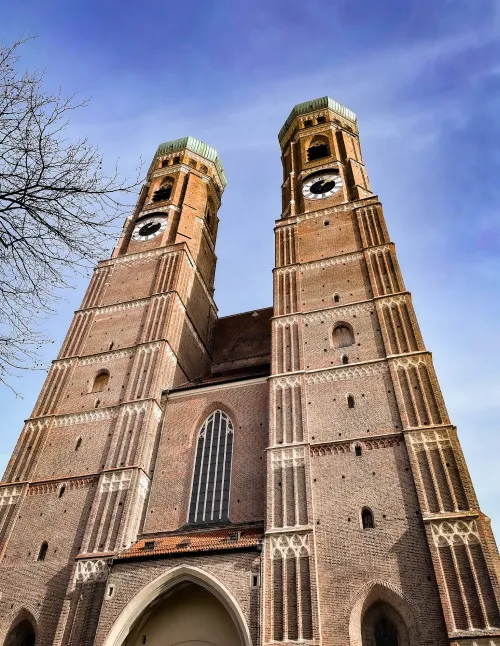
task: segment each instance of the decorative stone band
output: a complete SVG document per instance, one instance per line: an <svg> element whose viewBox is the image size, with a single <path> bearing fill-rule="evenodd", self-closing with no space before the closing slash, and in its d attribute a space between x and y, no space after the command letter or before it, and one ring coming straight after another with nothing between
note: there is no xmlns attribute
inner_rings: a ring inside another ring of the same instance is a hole
<svg viewBox="0 0 500 646"><path fill-rule="evenodd" d="M131 412L141 413L146 411L149 405L152 400L143 400L143 401L127 403L117 406L110 407L73 414L63 415L54 418L54 427L61 427L70 426L117 418L119 414ZM161 410L157 403L153 401L153 413L158 422L161 417ZM45 425L47 427L50 418Z"/></svg>
<svg viewBox="0 0 500 646"><path fill-rule="evenodd" d="M310 447L310 455L313 457L318 457L349 453L354 451L357 445L363 447L367 450L379 449L380 448L389 448L394 446L398 446L403 443L402 435L383 438L376 438L368 440L358 440L354 442L341 442L327 443L319 445L314 445Z"/></svg>
<svg viewBox="0 0 500 646"><path fill-rule="evenodd" d="M292 316L287 316L274 319L273 323L274 323L275 327L285 327L291 325L297 324L298 322L298 318L297 314Z"/></svg>
<svg viewBox="0 0 500 646"><path fill-rule="evenodd" d="M165 342L167 346L167 354L171 360L176 360L175 355L166 341L155 341L150 343L144 344L130 348L79 358L77 360L78 365L89 365L101 363L105 363L112 360L124 358L129 358L133 355L137 348L138 352L143 353L149 353L155 351Z"/></svg>
<svg viewBox="0 0 500 646"><path fill-rule="evenodd" d="M104 474L101 483L101 492L118 491L127 490L131 487L133 472L129 468L128 470L118 471Z"/></svg>
<svg viewBox="0 0 500 646"><path fill-rule="evenodd" d="M29 496L57 492L64 484L69 490L73 490L90 487L97 481L98 476L69 479L64 481L57 481L34 483L30 484L28 490L27 495Z"/></svg>
<svg viewBox="0 0 500 646"><path fill-rule="evenodd" d="M379 246L371 247L365 250L368 255L373 255L386 252L387 251L392 248L392 244L386 244Z"/></svg>
<svg viewBox="0 0 500 646"><path fill-rule="evenodd" d="M449 646L500 646L500 637L495 636L493 637L488 637L468 639L460 639L460 641L451 641Z"/></svg>
<svg viewBox="0 0 500 646"><path fill-rule="evenodd" d="M96 315L98 316L115 312L143 307L150 301L150 298L145 298L143 299L133 300L106 306L90 308L96 310ZM84 312L90 311L88 310L84 310L77 313L80 315Z"/></svg>
<svg viewBox="0 0 500 646"><path fill-rule="evenodd" d="M422 451L428 449L445 448L449 448L451 444L449 428L441 428L439 429L434 429L426 431L408 433L408 437L412 448L416 451Z"/></svg>
<svg viewBox="0 0 500 646"><path fill-rule="evenodd" d="M300 386L301 382L301 379L299 375L293 375L295 376L284 377L272 378L272 382L274 390L281 388L286 388Z"/></svg>
<svg viewBox="0 0 500 646"><path fill-rule="evenodd" d="M105 363L114 359L129 358L133 355L134 350L129 348L129 349L118 350L116 351L80 358L77 359L78 365L90 365L100 363Z"/></svg>
<svg viewBox="0 0 500 646"><path fill-rule="evenodd" d="M310 547L309 534L283 534L281 535L270 537L271 549L271 558L285 558L288 556L306 556L310 554Z"/></svg>
<svg viewBox="0 0 500 646"><path fill-rule="evenodd" d="M362 252L354 252L328 258L320 261L314 261L301 264L291 265L275 269L275 273L279 275L296 271L299 269L302 271L306 271L314 269L320 269L331 266L342 265L348 262L360 260L364 257Z"/></svg>
<svg viewBox="0 0 500 646"><path fill-rule="evenodd" d="M408 291L400 295L388 297L383 296L376 299L376 303L378 308L389 308L395 305L399 305L407 302L409 295Z"/></svg>
<svg viewBox="0 0 500 646"><path fill-rule="evenodd" d="M391 359L391 364L397 368L406 368L411 366L416 367L419 365L427 365L427 359L430 355L427 351L422 351L408 356Z"/></svg>
<svg viewBox="0 0 500 646"><path fill-rule="evenodd" d="M456 521L447 521L431 523L431 527L434 544L438 547L442 547L465 544L476 544L480 542L479 534L476 520L458 520Z"/></svg>
<svg viewBox="0 0 500 646"><path fill-rule="evenodd" d="M374 311L375 306L373 301L368 301L358 304L332 308L316 312L303 315L303 320L308 323L311 322L318 322L326 320L336 321L337 320L342 320L346 315L351 316L356 315L363 312Z"/></svg>
<svg viewBox="0 0 500 646"><path fill-rule="evenodd" d="M284 467L303 465L305 460L305 446L300 446L300 447L284 449L272 450L271 456L272 468L276 469Z"/></svg>
<svg viewBox="0 0 500 646"><path fill-rule="evenodd" d="M76 567L74 579L75 584L80 583L97 582L106 581L109 573L109 569L106 561L102 559L97 560L90 560L78 561Z"/></svg>
<svg viewBox="0 0 500 646"><path fill-rule="evenodd" d="M307 385L345 380L385 373L389 370L386 362L382 361L344 368L337 368L329 369L312 373L306 374L305 378Z"/></svg>
<svg viewBox="0 0 500 646"><path fill-rule="evenodd" d="M111 407L86 412L68 415L64 415L55 419L54 423L54 427L60 427L71 426L116 418L118 415L118 407Z"/></svg>
<svg viewBox="0 0 500 646"><path fill-rule="evenodd" d="M354 202L350 202L338 205L321 210L302 214L296 217L294 221L298 223L305 220L310 219L324 217L332 214L356 210L358 208L364 207L378 203L377 197L371 195Z"/></svg>
<svg viewBox="0 0 500 646"><path fill-rule="evenodd" d="M296 177L300 180L305 176L309 175L313 172L316 173L319 171L333 168L337 168L345 166L340 162L334 161L327 164L323 164L319 166L315 166L314 169L307 169L300 172ZM310 136L311 132L309 129L308 131L304 133L304 136Z"/></svg>
<svg viewBox="0 0 500 646"><path fill-rule="evenodd" d="M34 430L39 431L49 427L51 421L51 417L44 418L27 422L24 431L32 431Z"/></svg>
<svg viewBox="0 0 500 646"><path fill-rule="evenodd" d="M23 490L23 487L19 486L8 486L10 487L0 488L0 507L10 505L16 504L19 500Z"/></svg>

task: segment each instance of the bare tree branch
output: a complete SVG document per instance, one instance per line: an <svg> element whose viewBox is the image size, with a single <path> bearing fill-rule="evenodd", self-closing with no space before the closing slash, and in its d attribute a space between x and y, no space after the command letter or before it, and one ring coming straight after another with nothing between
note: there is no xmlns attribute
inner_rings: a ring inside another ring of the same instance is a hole
<svg viewBox="0 0 500 646"><path fill-rule="evenodd" d="M43 88L43 72L18 72L18 50L28 39L21 39L11 45L0 45L0 382L12 388L9 380L21 370L41 368L38 351L47 340L40 330L40 324L52 311L50 305L58 297L59 289L70 286L75 271L84 271L101 255L104 240L116 238L116 228L112 225L131 206L123 203L125 195L136 192L139 183L139 170L136 180L120 179L117 165L112 173L104 172L102 157L97 148L85 139L74 141L65 138L64 133L73 112L86 106L87 101L76 102L75 97L64 98L61 94L49 94Z"/></svg>

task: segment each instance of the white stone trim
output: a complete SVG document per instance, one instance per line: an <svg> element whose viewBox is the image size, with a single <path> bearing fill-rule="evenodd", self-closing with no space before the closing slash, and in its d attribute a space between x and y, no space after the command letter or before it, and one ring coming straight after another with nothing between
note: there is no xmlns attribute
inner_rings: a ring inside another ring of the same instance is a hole
<svg viewBox="0 0 500 646"><path fill-rule="evenodd" d="M275 327L285 327L289 325L293 325L298 323L299 318L298 315L292 315L294 316L290 316L280 317L273 320L273 323Z"/></svg>
<svg viewBox="0 0 500 646"><path fill-rule="evenodd" d="M416 451L438 448L447 448L451 447L451 442L448 428L441 428L443 429L430 430L418 432L412 432L407 434L412 448Z"/></svg>
<svg viewBox="0 0 500 646"><path fill-rule="evenodd" d="M435 546L442 547L465 544L476 544L480 543L480 538L476 520L470 520L460 519L462 520L452 521L434 522L430 523Z"/></svg>
<svg viewBox="0 0 500 646"><path fill-rule="evenodd" d="M374 301L366 301L362 303L353 305L348 305L326 309L312 313L302 315L305 322L319 322L325 320L342 320L346 314L349 316L368 311L375 311L375 305Z"/></svg>
<svg viewBox="0 0 500 646"><path fill-rule="evenodd" d="M296 375L292 376L285 376L276 378L272 378L273 389L292 387L301 385L301 379L300 375Z"/></svg>
<svg viewBox="0 0 500 646"><path fill-rule="evenodd" d="M310 555L310 547L309 534L295 534L284 534L277 536L273 536L270 538L271 548L271 559L280 558L286 558L287 555L291 553L294 557Z"/></svg>
<svg viewBox="0 0 500 646"><path fill-rule="evenodd" d="M105 560L101 559L97 560L90 560L78 561L76 567L74 578L74 584L79 583L95 582L106 581L109 573L109 569Z"/></svg>
<svg viewBox="0 0 500 646"><path fill-rule="evenodd" d="M271 458L272 468L275 469L290 466L297 466L304 465L305 461L305 446L299 446L299 447L280 449L271 449Z"/></svg>
<svg viewBox="0 0 500 646"><path fill-rule="evenodd" d="M23 490L23 486L8 486L10 487L0 488L0 507L5 506L14 505L18 503Z"/></svg>
<svg viewBox="0 0 500 646"><path fill-rule="evenodd" d="M132 469L126 469L128 470L117 471L104 474L101 483L100 492L104 493L112 491L121 491L130 489L132 483L133 473Z"/></svg>
<svg viewBox="0 0 500 646"><path fill-rule="evenodd" d="M390 369L385 361L359 365L355 365L348 367L329 369L306 375L306 384L313 384L345 380L385 373Z"/></svg>
<svg viewBox="0 0 500 646"><path fill-rule="evenodd" d="M382 253L392 248L392 244L383 244L385 245L370 247L365 250L368 255L373 255L377 254Z"/></svg>

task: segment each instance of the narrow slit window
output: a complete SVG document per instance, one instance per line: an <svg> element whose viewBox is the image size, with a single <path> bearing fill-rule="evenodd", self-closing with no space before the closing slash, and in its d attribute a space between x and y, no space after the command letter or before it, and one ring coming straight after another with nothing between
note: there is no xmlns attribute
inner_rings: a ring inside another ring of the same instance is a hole
<svg viewBox="0 0 500 646"><path fill-rule="evenodd" d="M362 447L360 445L356 445L355 448L355 456L359 457L362 456Z"/></svg>
<svg viewBox="0 0 500 646"><path fill-rule="evenodd" d="M80 437L79 437L76 442L75 447L75 451L78 451L81 446L82 442L82 438Z"/></svg>
<svg viewBox="0 0 500 646"><path fill-rule="evenodd" d="M335 293L337 294L334 294L333 299L335 303L339 303L340 302L340 298L339 294Z"/></svg>
<svg viewBox="0 0 500 646"><path fill-rule="evenodd" d="M348 395L347 398L348 409L353 409L355 405L354 395Z"/></svg>
<svg viewBox="0 0 500 646"><path fill-rule="evenodd" d="M361 518L362 516L362 523L363 529L370 529L374 528L374 521L373 514L371 510L367 508L363 508L362 511Z"/></svg>
<svg viewBox="0 0 500 646"><path fill-rule="evenodd" d="M349 363L349 359L347 355L343 355L342 358L342 363L343 365L347 365Z"/></svg>
<svg viewBox="0 0 500 646"><path fill-rule="evenodd" d="M188 523L207 523L228 520L229 510L230 484L234 429L230 419L223 411L215 410L204 422L199 432L193 474L193 480Z"/></svg>
<svg viewBox="0 0 500 646"><path fill-rule="evenodd" d="M41 546L39 552L38 556L37 561L45 561L47 555L48 547L48 543L44 541Z"/></svg>
<svg viewBox="0 0 500 646"><path fill-rule="evenodd" d="M64 496L66 490L66 486L64 485L62 485L59 489L58 497L61 498Z"/></svg>

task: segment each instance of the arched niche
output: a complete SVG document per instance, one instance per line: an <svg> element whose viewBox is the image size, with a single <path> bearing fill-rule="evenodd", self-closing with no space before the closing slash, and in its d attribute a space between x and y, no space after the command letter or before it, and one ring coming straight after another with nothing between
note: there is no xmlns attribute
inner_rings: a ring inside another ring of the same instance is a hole
<svg viewBox="0 0 500 646"><path fill-rule="evenodd" d="M212 576L200 568L181 566L166 572L143 588L127 605L119 616L104 642L104 646L141 646L145 635L147 646L227 646L252 646L247 624L239 606L229 591Z"/></svg>
<svg viewBox="0 0 500 646"><path fill-rule="evenodd" d="M403 596L402 592L394 586L385 582L375 581L366 585L358 592L351 611L349 627L350 646L381 646L383 640L387 642L382 646L416 646L420 641L415 609L411 606Z"/></svg>
<svg viewBox="0 0 500 646"><path fill-rule="evenodd" d="M29 620L27 612L22 612L18 617L9 631L4 642L4 646L36 646L36 633L34 625L34 620Z"/></svg>

